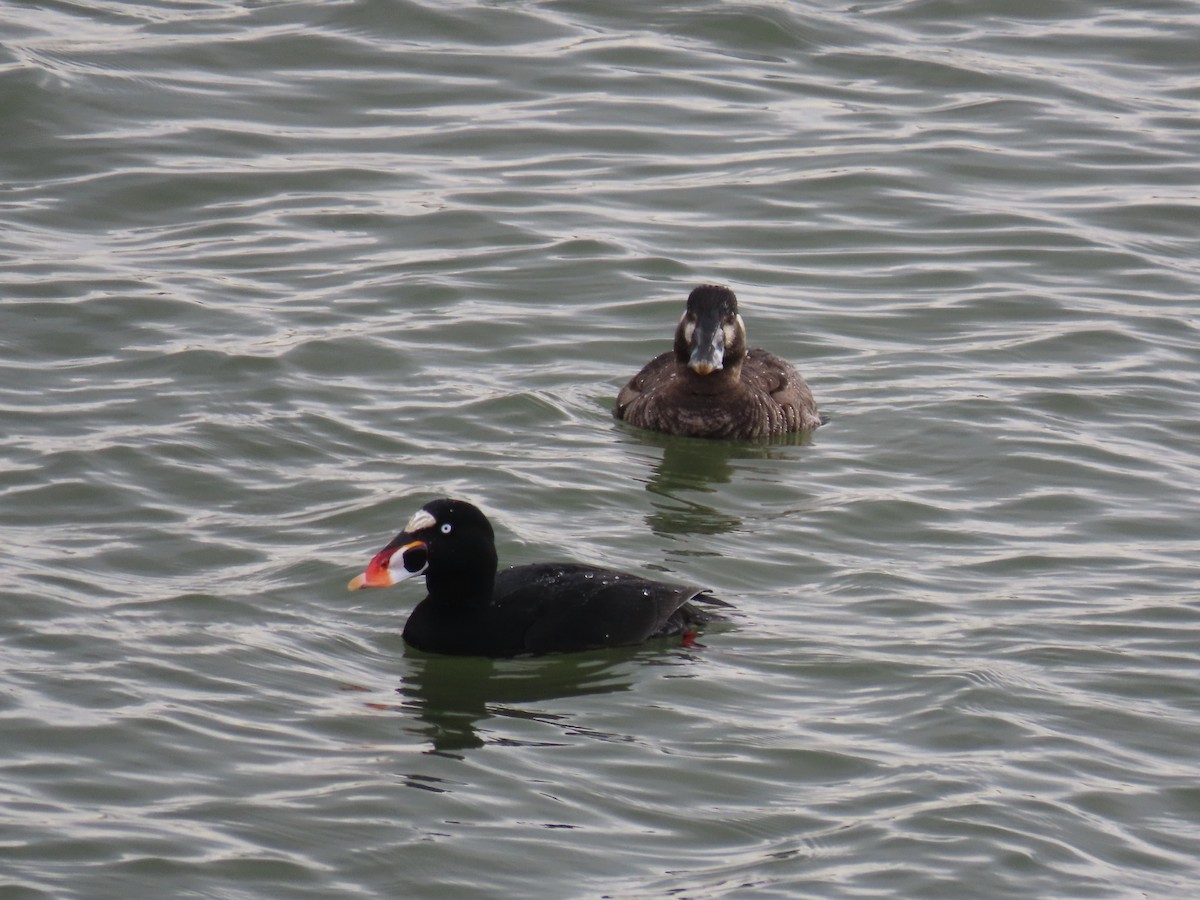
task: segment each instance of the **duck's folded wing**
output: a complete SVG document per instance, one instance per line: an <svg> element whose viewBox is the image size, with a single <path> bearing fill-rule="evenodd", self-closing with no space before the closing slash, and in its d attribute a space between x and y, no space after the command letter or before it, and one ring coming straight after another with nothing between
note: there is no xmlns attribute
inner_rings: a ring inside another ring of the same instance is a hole
<svg viewBox="0 0 1200 900"><path fill-rule="evenodd" d="M554 590L543 597L525 635L525 648L530 653L562 652L639 643L654 635L670 633L665 627L677 611L693 598L702 599L703 588L661 583L607 570L583 566L563 567L553 578Z"/></svg>
<svg viewBox="0 0 1200 900"><path fill-rule="evenodd" d="M612 414L618 418L623 420L630 405L647 395L652 395L663 388L672 378L674 371L674 356L672 352L666 352L656 357L649 362L620 389Z"/></svg>

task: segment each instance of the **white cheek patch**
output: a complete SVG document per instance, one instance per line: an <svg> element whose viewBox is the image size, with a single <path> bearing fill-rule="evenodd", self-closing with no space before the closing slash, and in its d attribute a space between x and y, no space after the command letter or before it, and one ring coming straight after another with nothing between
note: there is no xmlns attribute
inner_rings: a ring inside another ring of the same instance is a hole
<svg viewBox="0 0 1200 900"><path fill-rule="evenodd" d="M686 321L684 324L684 338L687 343L691 343L696 326L694 321ZM686 319L686 315L685 313L684 319Z"/></svg>
<svg viewBox="0 0 1200 900"><path fill-rule="evenodd" d="M724 324L722 329L725 345L729 346L735 343L738 332L738 327L733 324ZM740 315L738 318L740 323Z"/></svg>
<svg viewBox="0 0 1200 900"><path fill-rule="evenodd" d="M403 532L411 534L436 525L436 521L430 513L422 509L416 512L408 521L404 527Z"/></svg>

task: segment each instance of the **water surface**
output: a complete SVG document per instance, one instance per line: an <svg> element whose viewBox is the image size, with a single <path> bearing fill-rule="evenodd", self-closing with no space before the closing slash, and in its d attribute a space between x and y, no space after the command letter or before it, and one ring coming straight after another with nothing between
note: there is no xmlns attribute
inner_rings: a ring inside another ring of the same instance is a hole
<svg viewBox="0 0 1200 900"><path fill-rule="evenodd" d="M1191 896L1200 884L1195 748L1200 741L1197 469L1200 269L1198 14L1190 4L985 3L671 3L95 2L76 0L0 12L0 490L5 553L0 621L0 893L7 897L1098 897ZM407 651L398 632L420 586L348 595L344 584L425 500L443 493L473 499L493 517L505 563L567 558L709 585L738 611L690 650L672 644L530 660L452 660ZM706 280L738 291L751 339L804 370L830 423L806 441L757 446L662 438L615 424L608 411L622 381L667 345L687 291Z"/></svg>

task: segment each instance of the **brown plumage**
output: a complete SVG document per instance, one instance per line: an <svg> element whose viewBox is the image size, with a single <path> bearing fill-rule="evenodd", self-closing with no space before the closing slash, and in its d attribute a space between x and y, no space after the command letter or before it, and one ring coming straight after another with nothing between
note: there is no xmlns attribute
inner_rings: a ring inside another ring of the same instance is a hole
<svg viewBox="0 0 1200 900"><path fill-rule="evenodd" d="M822 423L812 393L802 376L791 364L762 349L747 349L745 329L734 293L724 286L703 285L692 291L674 337L674 349L654 358L620 390L613 415L631 425L677 435L740 440L759 439L815 428Z"/></svg>

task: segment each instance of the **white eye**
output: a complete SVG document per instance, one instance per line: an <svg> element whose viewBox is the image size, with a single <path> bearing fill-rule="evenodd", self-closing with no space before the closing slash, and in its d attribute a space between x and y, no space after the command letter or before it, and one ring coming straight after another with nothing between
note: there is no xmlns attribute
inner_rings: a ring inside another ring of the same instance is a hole
<svg viewBox="0 0 1200 900"><path fill-rule="evenodd" d="M449 523L443 523L440 528L441 533L445 534L449 534L452 530L452 525Z"/></svg>

